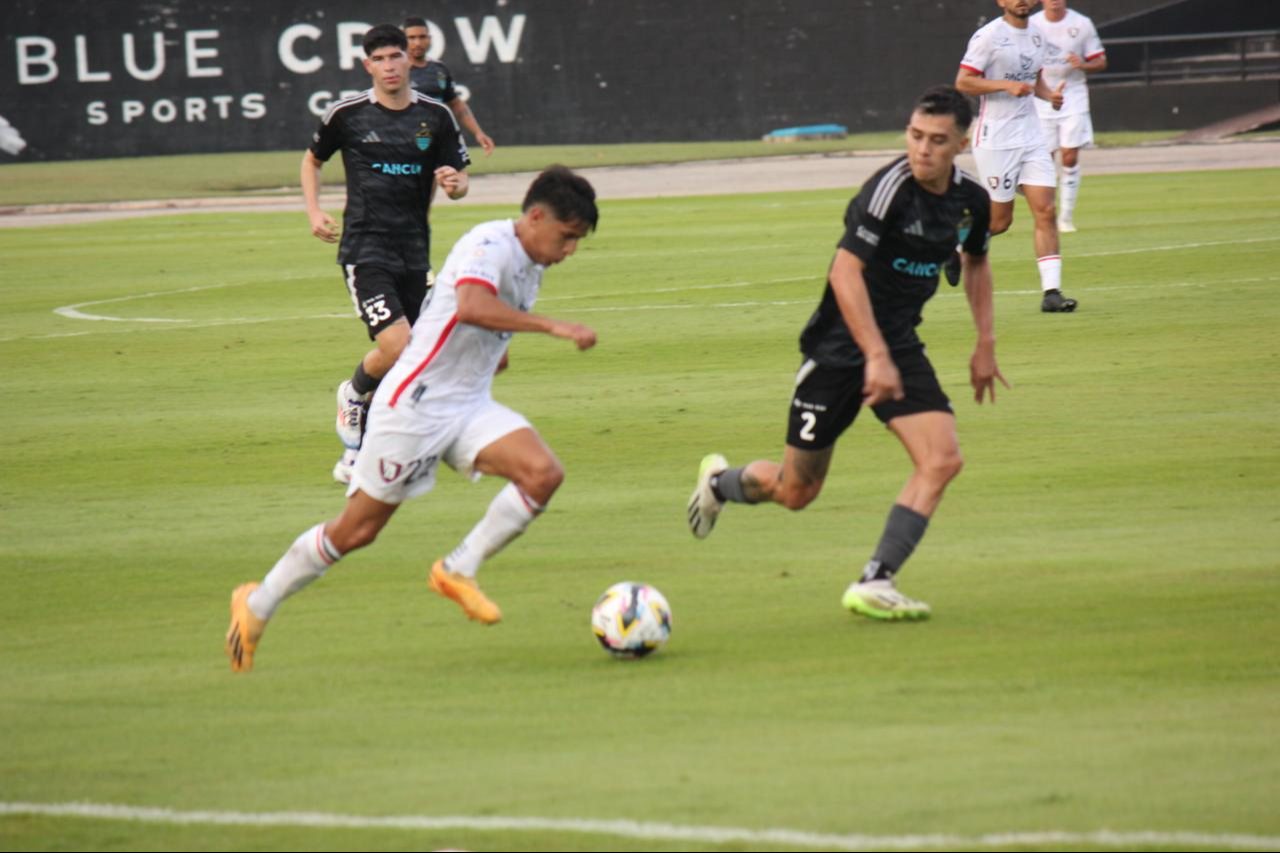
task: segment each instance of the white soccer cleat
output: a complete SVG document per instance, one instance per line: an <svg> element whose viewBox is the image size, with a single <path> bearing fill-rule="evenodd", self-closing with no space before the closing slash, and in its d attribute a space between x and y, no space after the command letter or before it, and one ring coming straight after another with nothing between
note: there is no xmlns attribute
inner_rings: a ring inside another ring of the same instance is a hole
<svg viewBox="0 0 1280 853"><path fill-rule="evenodd" d="M931 608L927 603L910 598L897 590L892 580L857 581L848 588L842 600L843 606L852 611L872 618L884 620L919 620L928 618L931 613Z"/></svg>
<svg viewBox="0 0 1280 853"><path fill-rule="evenodd" d="M712 530L725 503L716 498L711 488L710 481L713 476L722 472L728 468L728 462L722 454L709 454L703 458L700 464L697 485L689 501L687 513L687 521L694 536L700 539L706 538Z"/></svg>
<svg viewBox="0 0 1280 853"><path fill-rule="evenodd" d="M350 484L353 475L353 471L357 456L358 451L351 449L347 449L334 466L333 473L334 479L338 482L344 485Z"/></svg>
<svg viewBox="0 0 1280 853"><path fill-rule="evenodd" d="M337 391L337 410L336 431L344 446L353 450L358 449L361 445L369 403L369 395L359 395L355 393L351 381L347 380L339 385Z"/></svg>
<svg viewBox="0 0 1280 853"><path fill-rule="evenodd" d="M1065 218L1059 218L1057 221L1057 228L1060 233L1076 233L1078 230L1071 219Z"/></svg>

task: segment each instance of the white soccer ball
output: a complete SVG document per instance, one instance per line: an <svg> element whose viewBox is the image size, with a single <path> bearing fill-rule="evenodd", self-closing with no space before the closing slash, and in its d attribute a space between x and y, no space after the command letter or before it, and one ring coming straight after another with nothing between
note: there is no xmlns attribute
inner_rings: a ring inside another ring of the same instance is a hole
<svg viewBox="0 0 1280 853"><path fill-rule="evenodd" d="M612 585L598 600L592 610L592 629L601 646L617 657L636 658L648 655L666 643L671 633L672 611L665 597L655 588L647 584L635 582L622 582Z"/></svg>

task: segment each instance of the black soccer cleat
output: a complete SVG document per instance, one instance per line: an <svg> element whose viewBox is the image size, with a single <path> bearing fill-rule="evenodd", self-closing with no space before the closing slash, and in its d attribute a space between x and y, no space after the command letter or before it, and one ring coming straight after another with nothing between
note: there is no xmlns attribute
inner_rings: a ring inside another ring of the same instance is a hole
<svg viewBox="0 0 1280 853"><path fill-rule="evenodd" d="M949 285L954 287L960 284L961 276L961 257L959 251L954 251L951 256L944 264L943 269L945 277Z"/></svg>
<svg viewBox="0 0 1280 853"><path fill-rule="evenodd" d="M1077 300L1066 297L1057 289L1053 289L1044 292L1040 311L1047 313L1069 313L1074 311L1078 305Z"/></svg>

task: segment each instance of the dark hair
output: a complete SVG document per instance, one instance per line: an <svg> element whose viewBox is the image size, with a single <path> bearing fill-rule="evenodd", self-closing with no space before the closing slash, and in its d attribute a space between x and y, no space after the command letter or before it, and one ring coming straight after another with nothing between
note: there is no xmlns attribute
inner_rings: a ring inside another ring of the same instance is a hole
<svg viewBox="0 0 1280 853"><path fill-rule="evenodd" d="M929 115L952 115L959 130L966 132L972 123L973 114L972 105L968 98L950 85L938 85L928 89L919 97L913 110Z"/></svg>
<svg viewBox="0 0 1280 853"><path fill-rule="evenodd" d="M593 232L596 228L599 216L595 201L596 193L589 182L563 165L552 165L542 172L531 184L522 204L522 211L526 211L535 205L541 204L549 208L556 218L566 223L579 222L586 224Z"/></svg>
<svg viewBox="0 0 1280 853"><path fill-rule="evenodd" d="M401 26L403 30L413 27L419 27L426 28L428 24L424 18L415 16L405 18Z"/></svg>
<svg viewBox="0 0 1280 853"><path fill-rule="evenodd" d="M391 24L379 24L369 29L366 33L363 40L363 48L366 56L370 56L375 51L384 47L396 47L407 51L408 45L407 38L401 29Z"/></svg>

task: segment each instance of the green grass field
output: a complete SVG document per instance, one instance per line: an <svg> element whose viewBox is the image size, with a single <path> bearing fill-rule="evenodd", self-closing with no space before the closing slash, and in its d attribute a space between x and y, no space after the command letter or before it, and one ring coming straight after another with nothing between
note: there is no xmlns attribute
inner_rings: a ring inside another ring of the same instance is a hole
<svg viewBox="0 0 1280 853"><path fill-rule="evenodd" d="M303 139L298 150L164 156L57 162L15 163L0 165L0 206L58 203L82 203L255 194L297 194ZM814 140L783 144L747 141L536 146L501 146L489 157L477 148L472 151L473 163L468 172L478 175L540 170L557 161L576 168L739 158L833 153L900 148L903 134L896 131L855 134L843 140ZM1177 135L1176 131L1115 131L1098 133L1098 146L1109 147L1157 142ZM342 189L344 173L341 158L334 158L324 169L325 186Z"/></svg>
<svg viewBox="0 0 1280 853"><path fill-rule="evenodd" d="M1273 171L1089 178L1064 256L1077 315L1041 316L1025 207L1013 232L994 241L999 362L1016 388L979 408L965 391L973 331L963 299L944 285L921 330L957 409L966 463L900 583L935 607L923 625L873 624L842 611L839 596L867 558L909 465L899 446L868 414L842 439L825 494L805 512L731 506L709 541L693 541L682 517L700 456L716 448L735 462L781 454L798 332L817 301L848 194L837 192L605 202L599 234L548 276L538 310L595 326L601 344L582 354L563 341L518 335L496 395L535 421L569 473L547 515L481 573L507 620L481 629L426 589L425 570L464 535L499 486L442 473L435 493L407 504L374 546L350 556L278 613L249 676L232 677L221 650L230 588L261 576L301 530L339 511L332 391L366 347L329 248L310 238L300 214L194 215L0 232L0 369L13 428L0 453L0 849L754 850L815 848L1274 849L1280 836L1280 352L1280 175ZM589 633L589 608L600 591L624 578L652 582L672 601L676 628L668 648L640 663L608 660ZM216 815L187 824L4 813L7 804L77 802L209 812L465 817L454 829L218 824ZM478 821L498 817L671 823L664 838L572 823L484 829ZM459 204L436 222L436 259L466 227L509 211ZM106 320L55 315L65 305ZM753 835L778 828L817 836Z"/></svg>

